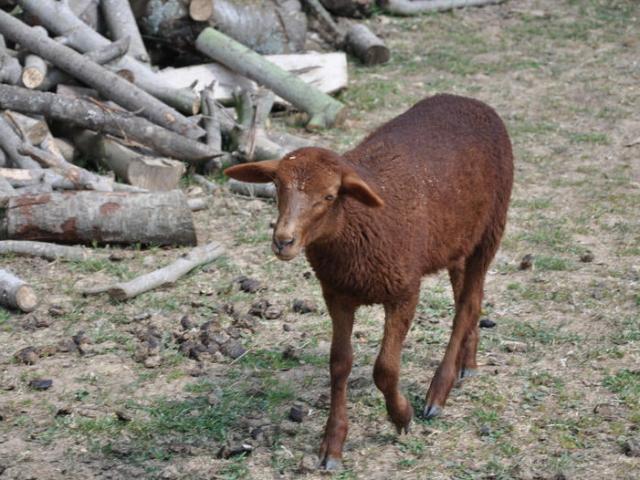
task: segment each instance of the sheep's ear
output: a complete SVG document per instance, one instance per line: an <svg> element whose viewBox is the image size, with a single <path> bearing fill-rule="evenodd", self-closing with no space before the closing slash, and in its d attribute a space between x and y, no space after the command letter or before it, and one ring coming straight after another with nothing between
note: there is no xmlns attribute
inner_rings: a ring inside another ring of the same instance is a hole
<svg viewBox="0 0 640 480"><path fill-rule="evenodd" d="M235 165L224 170L224 174L234 179L246 182L259 183L268 183L273 181L275 177L275 173L278 167L280 160L267 160L258 162Z"/></svg>
<svg viewBox="0 0 640 480"><path fill-rule="evenodd" d="M355 173L349 172L344 175L342 179L341 192L348 194L367 206L374 207L381 207L384 205L384 201L370 188L368 184Z"/></svg>

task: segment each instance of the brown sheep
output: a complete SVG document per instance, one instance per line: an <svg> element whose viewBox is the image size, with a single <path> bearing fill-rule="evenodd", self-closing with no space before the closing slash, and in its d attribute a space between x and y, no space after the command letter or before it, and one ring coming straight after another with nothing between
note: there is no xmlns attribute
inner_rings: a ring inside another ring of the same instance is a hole
<svg viewBox="0 0 640 480"><path fill-rule="evenodd" d="M399 432L408 430L413 413L411 405L398 389L401 349L416 310L422 276L448 268L455 299L455 314L449 344L427 392L423 415L428 418L440 414L454 382L475 373L479 318L486 272L495 254L504 231L513 178L512 147L505 126L493 109L476 100L450 95L439 95L425 99L376 130L354 149L342 155L320 148L302 148L278 160L233 166L224 172L231 177L248 182L276 182L279 216L273 235L272 251L282 260L291 260L303 250L318 279L334 326L330 356L331 407L320 452L321 466L327 469L339 468L348 427L346 401L347 380L352 364L351 336L355 312L360 305L383 304L385 311L384 336L373 374L375 383L384 395L388 414Z"/></svg>

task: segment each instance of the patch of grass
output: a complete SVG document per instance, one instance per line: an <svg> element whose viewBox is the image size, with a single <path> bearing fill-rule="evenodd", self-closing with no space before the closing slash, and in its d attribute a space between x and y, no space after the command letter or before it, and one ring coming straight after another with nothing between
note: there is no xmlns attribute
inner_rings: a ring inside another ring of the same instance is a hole
<svg viewBox="0 0 640 480"><path fill-rule="evenodd" d="M552 256L547 256L543 255L541 256L537 256L534 260L534 264L537 269L543 271L565 271L569 270L573 268L572 262L566 259L558 257Z"/></svg>
<svg viewBox="0 0 640 480"><path fill-rule="evenodd" d="M516 339L536 343L542 345L550 345L571 343L571 344L579 342L582 338L577 333L569 332L563 332L561 327L553 327L540 322L535 325L529 323L515 322L510 327L510 334Z"/></svg>
<svg viewBox="0 0 640 480"><path fill-rule="evenodd" d="M385 78L364 83L360 83L352 86L341 96L341 100L350 105L357 105L359 110L370 111L389 106L394 98L400 95L401 91L398 83L390 79Z"/></svg>
<svg viewBox="0 0 640 480"><path fill-rule="evenodd" d="M603 381L603 385L611 391L619 396L624 403L631 407L636 407L640 406L640 370L635 370L623 369L614 374L607 376Z"/></svg>
<svg viewBox="0 0 640 480"><path fill-rule="evenodd" d="M240 456L228 461L226 465L221 468L216 476L216 478L227 480L243 480L251 478L248 467L246 464L246 458L244 454Z"/></svg>
<svg viewBox="0 0 640 480"><path fill-rule="evenodd" d="M128 262L113 262L105 257L100 258L91 258L83 261L69 262L69 269L74 272L90 274L102 272L112 276L120 280L127 280L134 277L135 273L130 271Z"/></svg>
<svg viewBox="0 0 640 480"><path fill-rule="evenodd" d="M584 143L594 145L609 145L610 141L609 137L605 133L597 132L572 132L568 135L570 140L574 143Z"/></svg>

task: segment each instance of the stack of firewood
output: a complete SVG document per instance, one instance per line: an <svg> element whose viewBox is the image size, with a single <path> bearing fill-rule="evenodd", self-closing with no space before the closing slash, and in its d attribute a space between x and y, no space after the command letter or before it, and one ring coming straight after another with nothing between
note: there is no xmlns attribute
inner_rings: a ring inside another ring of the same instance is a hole
<svg viewBox="0 0 640 480"><path fill-rule="evenodd" d="M344 119L345 106L329 94L347 87L346 51L367 65L385 63L391 54L381 39L356 19L368 16L378 7L397 14L412 14L417 7L436 9L497 2L493 0L378 0L342 0L0 0L0 252L56 257L59 245L17 244L14 240L80 244L195 245L196 239L191 211L206 206L202 199L188 199L177 187L186 171L209 193L217 187L198 173L211 173L226 165L243 161L279 158L288 151L307 145L305 138L267 131L268 119L273 111L303 112L307 130L329 128ZM229 188L239 194L274 196L274 187L230 182ZM16 291L30 301L31 297L17 280L10 279L13 301L4 301L3 274L0 270L0 302L17 306ZM310 47L331 52L323 53L304 51ZM81 251L63 255L83 256Z"/></svg>

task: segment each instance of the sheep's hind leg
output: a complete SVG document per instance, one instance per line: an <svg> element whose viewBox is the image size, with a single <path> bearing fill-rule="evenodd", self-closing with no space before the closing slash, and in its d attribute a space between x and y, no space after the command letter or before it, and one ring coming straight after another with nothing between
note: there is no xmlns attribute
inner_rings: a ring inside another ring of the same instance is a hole
<svg viewBox="0 0 640 480"><path fill-rule="evenodd" d="M390 418L399 433L403 432L408 433L410 424L413 414L413 410L410 403L400 392L398 388L401 354L404 340L409 329L414 315L418 297L418 292L409 300L400 304L385 304L385 319L384 334L381 348L374 367L374 382L384 395L387 409Z"/></svg>
<svg viewBox="0 0 640 480"><path fill-rule="evenodd" d="M330 413L327 421L319 455L320 461L320 468L328 470L339 470L342 465L341 459L343 446L348 432L347 402L347 381L351 370L353 356L352 352L351 337L355 312L357 305L342 297L325 293L325 300L332 320L333 330L330 356L331 398Z"/></svg>
<svg viewBox="0 0 640 480"><path fill-rule="evenodd" d="M478 340L479 336L477 326L468 332L465 339L460 353L461 359L459 363L461 365L459 373L459 380L461 381L467 378L472 377L477 375L477 369L476 356ZM460 258L455 263L450 266L448 270L454 296L456 308L460 305L460 298L464 283L465 262L465 258Z"/></svg>
<svg viewBox="0 0 640 480"><path fill-rule="evenodd" d="M436 417L441 413L451 389L459 377L462 368L475 369L475 343L477 339L474 335L479 317L483 293L484 278L492 256L487 260L486 252L482 248L478 248L465 262L463 286L458 295L456 305L456 311L453 323L453 330L444 357L435 374L428 391L423 416L427 418ZM467 345L468 340L471 344Z"/></svg>

